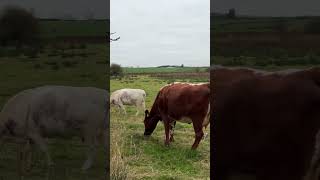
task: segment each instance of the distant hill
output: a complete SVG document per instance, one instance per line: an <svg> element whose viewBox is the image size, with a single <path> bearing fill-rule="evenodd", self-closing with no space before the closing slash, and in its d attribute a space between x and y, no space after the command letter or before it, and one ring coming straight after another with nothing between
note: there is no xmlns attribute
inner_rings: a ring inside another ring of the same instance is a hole
<svg viewBox="0 0 320 180"><path fill-rule="evenodd" d="M161 66L157 66L157 68L171 68L180 67L184 67L180 65L181 66L175 65L163 65Z"/></svg>
<svg viewBox="0 0 320 180"><path fill-rule="evenodd" d="M288 17L272 16L264 16L250 15L240 14L236 14L236 17L241 18L279 18L296 19L307 19L312 18L312 19L316 18L320 18L320 16L313 16L307 15L292 17ZM212 12L211 14L210 12L210 17L214 18L215 17L227 17L227 12L223 13L219 12Z"/></svg>

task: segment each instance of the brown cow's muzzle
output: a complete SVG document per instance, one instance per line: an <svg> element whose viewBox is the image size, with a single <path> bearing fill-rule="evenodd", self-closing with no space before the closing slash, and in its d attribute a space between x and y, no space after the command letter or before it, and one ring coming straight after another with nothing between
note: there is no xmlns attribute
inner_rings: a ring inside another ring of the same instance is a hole
<svg viewBox="0 0 320 180"><path fill-rule="evenodd" d="M150 136L151 134L151 132L145 131L144 134L144 136Z"/></svg>

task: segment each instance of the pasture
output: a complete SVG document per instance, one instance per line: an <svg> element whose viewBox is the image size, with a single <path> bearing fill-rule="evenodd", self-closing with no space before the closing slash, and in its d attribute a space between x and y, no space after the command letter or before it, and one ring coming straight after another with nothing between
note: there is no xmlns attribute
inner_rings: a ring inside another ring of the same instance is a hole
<svg viewBox="0 0 320 180"><path fill-rule="evenodd" d="M211 62L214 64L219 64L227 66L246 66L264 69L282 69L290 67L297 68L320 65L319 42L320 37L319 18L317 17L294 17L290 18L274 17L239 17L232 19L221 16L211 16L211 38L214 39L211 43Z"/></svg>
<svg viewBox="0 0 320 180"><path fill-rule="evenodd" d="M91 86L105 89L109 89L108 72L108 56L106 43L89 43L84 41L80 44L54 39L55 42L45 43L39 52L35 54L30 54L21 50L12 48L1 48L0 53L0 109L10 97L23 90L39 86L46 85L85 86ZM60 179L72 180L81 179L105 180L105 170L106 158L103 153L103 145L98 149L98 153L93 167L86 172L81 172L81 167L86 157L87 147L82 143L80 138L72 138L68 139L62 138L50 138L48 142L49 146L49 151L55 164L52 168L47 168L44 154L36 147L33 152L32 162L30 171L24 173L23 179L29 180ZM17 153L22 149L23 145L9 141L0 148L0 179L21 179L18 167L19 163ZM57 33L53 36L67 36L84 28L79 28L81 22L72 22L78 25L76 26L67 21L61 21L59 24L50 24L54 22L49 22L42 24L44 28L50 29L55 26ZM100 34L95 30L90 30L90 24L82 24L88 29L75 34L80 37ZM101 27L103 23L98 23L101 29L106 30L106 26ZM44 34L50 34L50 31L44 30ZM74 26L78 28L70 28Z"/></svg>
<svg viewBox="0 0 320 180"><path fill-rule="evenodd" d="M206 139L201 141L197 151L192 151L191 147L194 141L194 131L192 125L177 122L175 130L175 141L170 144L170 147L165 147L164 142L164 129L163 124L159 122L155 131L149 138L144 138L144 126L143 122L144 118L144 112L135 117L136 107L126 106L127 112L126 116L119 114L115 107L111 107L111 178L114 179L209 179L210 169L210 132L209 127L205 132L209 133ZM128 75L121 79L110 79L110 88L111 92L118 89L125 88L140 88L145 90L147 94L146 103L146 107L149 111L160 88L170 82L174 81L191 82L200 82L209 82L209 72L205 77L201 76L197 78L196 74L192 77L174 76L169 78L161 76L137 75Z"/></svg>

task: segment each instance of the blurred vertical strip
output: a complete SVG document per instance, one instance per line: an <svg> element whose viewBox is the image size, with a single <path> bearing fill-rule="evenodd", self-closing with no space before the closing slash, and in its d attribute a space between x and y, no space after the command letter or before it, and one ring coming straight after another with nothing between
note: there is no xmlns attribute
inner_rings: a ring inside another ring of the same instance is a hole
<svg viewBox="0 0 320 180"><path fill-rule="evenodd" d="M107 0L107 36L108 36L106 40L107 42L107 53L106 76L108 84L107 86L107 90L109 93L110 96L110 42L111 42L109 38L110 38L110 0ZM107 124L108 129L107 138L107 146L105 150L106 152L106 179L110 179L110 131L110 113L105 113L109 116L107 119ZM106 110L110 112L110 110L109 103L107 104Z"/></svg>

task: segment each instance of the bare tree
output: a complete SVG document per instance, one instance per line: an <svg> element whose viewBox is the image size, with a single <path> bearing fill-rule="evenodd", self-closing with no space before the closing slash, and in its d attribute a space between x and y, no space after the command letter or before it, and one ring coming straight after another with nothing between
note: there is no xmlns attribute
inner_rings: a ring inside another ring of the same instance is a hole
<svg viewBox="0 0 320 180"><path fill-rule="evenodd" d="M111 43L113 41L117 41L121 38L120 37L119 35L117 38L111 38L111 35L115 34L117 32L112 33L107 33L107 39L109 39Z"/></svg>

